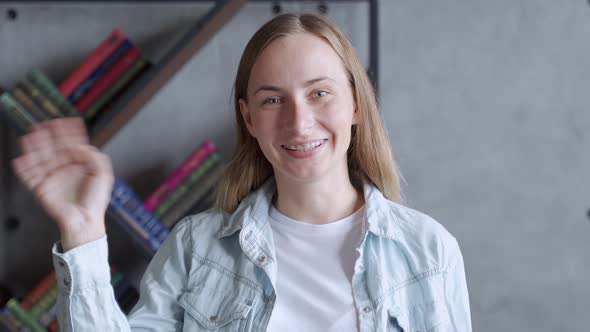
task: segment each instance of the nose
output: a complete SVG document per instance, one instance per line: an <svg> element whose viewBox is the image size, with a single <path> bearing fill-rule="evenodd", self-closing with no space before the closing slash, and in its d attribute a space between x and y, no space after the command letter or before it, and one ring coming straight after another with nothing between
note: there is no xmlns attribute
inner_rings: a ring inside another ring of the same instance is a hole
<svg viewBox="0 0 590 332"><path fill-rule="evenodd" d="M313 109L305 101L299 100L291 100L287 105L287 109L284 116L284 126L295 135L304 134L313 127L315 121L314 116Z"/></svg>

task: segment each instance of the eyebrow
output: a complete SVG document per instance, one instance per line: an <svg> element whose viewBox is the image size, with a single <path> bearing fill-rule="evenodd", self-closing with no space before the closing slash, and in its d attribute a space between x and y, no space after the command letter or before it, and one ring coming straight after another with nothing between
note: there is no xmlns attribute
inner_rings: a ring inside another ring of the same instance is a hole
<svg viewBox="0 0 590 332"><path fill-rule="evenodd" d="M283 90L279 87L270 85L265 85L261 86L257 89L256 90L253 95L256 95L258 92L263 91L281 91ZM304 83L305 87L309 86L318 82L327 80L334 81L332 78L325 76L320 76L320 77L309 80Z"/></svg>

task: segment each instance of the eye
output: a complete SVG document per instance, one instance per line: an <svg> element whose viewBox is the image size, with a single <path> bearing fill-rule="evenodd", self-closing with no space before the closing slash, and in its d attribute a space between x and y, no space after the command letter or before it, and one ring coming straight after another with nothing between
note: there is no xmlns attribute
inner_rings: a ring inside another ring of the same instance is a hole
<svg viewBox="0 0 590 332"><path fill-rule="evenodd" d="M279 104L281 101L281 99L277 97L271 97L273 98L268 98L263 101L263 104Z"/></svg>
<svg viewBox="0 0 590 332"><path fill-rule="evenodd" d="M313 93L314 97L319 98L326 96L329 93L323 90L320 90Z"/></svg>

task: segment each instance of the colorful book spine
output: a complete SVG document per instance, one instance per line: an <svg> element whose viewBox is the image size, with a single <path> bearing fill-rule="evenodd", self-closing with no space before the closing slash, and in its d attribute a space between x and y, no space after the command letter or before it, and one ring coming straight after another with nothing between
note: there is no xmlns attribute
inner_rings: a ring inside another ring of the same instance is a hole
<svg viewBox="0 0 590 332"><path fill-rule="evenodd" d="M100 110L104 107L121 91L131 82L135 79L145 70L151 65L145 60L140 58L133 64L131 68L127 71L118 79L102 94L90 105L84 114L84 117L88 120L92 119Z"/></svg>
<svg viewBox="0 0 590 332"><path fill-rule="evenodd" d="M126 37L117 27L99 44L97 48L93 50L77 68L59 85L59 89L64 96L70 96L78 86L96 70L124 41Z"/></svg>
<svg viewBox="0 0 590 332"><path fill-rule="evenodd" d="M151 257L159 247L160 243L144 229L140 226L138 222L133 218L121 207L111 202L107 209L107 214L109 218L117 222L138 245L145 252L147 257Z"/></svg>
<svg viewBox="0 0 590 332"><path fill-rule="evenodd" d="M55 270L51 270L32 290L30 290L21 301L21 307L26 310L30 310L31 307L36 303L51 289L56 286L56 274Z"/></svg>
<svg viewBox="0 0 590 332"><path fill-rule="evenodd" d="M31 98L31 97L26 94L20 87L16 87L12 92L14 99L18 101L38 122L41 122L50 119L51 117L38 107Z"/></svg>
<svg viewBox="0 0 590 332"><path fill-rule="evenodd" d="M120 179L116 179L115 182L112 194L112 199L126 210L134 219L138 221L140 225L161 242L167 237L169 232L153 214L145 209L140 199L131 188L125 182Z"/></svg>
<svg viewBox="0 0 590 332"><path fill-rule="evenodd" d="M165 198L171 194L174 190L192 171L199 164L212 152L216 150L215 145L210 141L205 141L192 153L183 162L152 194L151 193L144 202L144 206L147 211L154 211Z"/></svg>
<svg viewBox="0 0 590 332"><path fill-rule="evenodd" d="M210 189L216 185L224 170L224 168L220 166L212 170L205 175L204 179L191 187L181 200L161 218L163 224L171 228L172 227L187 214L191 207L204 198L204 196Z"/></svg>
<svg viewBox="0 0 590 332"><path fill-rule="evenodd" d="M90 105L113 84L120 77L141 57L141 51L136 47L131 47L121 58L90 88L85 95L80 98L76 103L76 108L82 113L86 112Z"/></svg>
<svg viewBox="0 0 590 332"><path fill-rule="evenodd" d="M59 330L59 324L57 320L57 318L56 318L48 325L47 330L50 332L58 332Z"/></svg>
<svg viewBox="0 0 590 332"><path fill-rule="evenodd" d="M218 154L214 152L209 155L200 165L196 167L190 175L178 186L174 190L158 207L154 212L154 214L157 218L161 218L170 209L185 195L192 186L202 179L205 174L219 163L220 159Z"/></svg>
<svg viewBox="0 0 590 332"><path fill-rule="evenodd" d="M89 77L88 77L68 96L68 100L75 105L81 97L102 77L106 74L107 70L108 70L133 46L131 42L127 39L102 63Z"/></svg>
<svg viewBox="0 0 590 332"><path fill-rule="evenodd" d="M27 130L27 128L25 124L21 123L18 119L14 118L14 115L9 112L10 111L4 109L4 108L0 103L0 120L1 120L6 123L9 124L10 128L12 128L17 136L20 136L26 134Z"/></svg>
<svg viewBox="0 0 590 332"><path fill-rule="evenodd" d="M16 299L12 298L6 304L7 309L14 314L14 316L30 328L32 332L46 332L46 331L35 318L31 317L20 305Z"/></svg>
<svg viewBox="0 0 590 332"><path fill-rule="evenodd" d="M53 288L48 291L46 295L41 298L37 303L32 306L28 312L33 318L37 319L55 303L57 298L58 291L57 284Z"/></svg>
<svg viewBox="0 0 590 332"><path fill-rule="evenodd" d="M3 331L12 332L19 332L21 329L22 325L21 323L16 321L16 319L11 313L6 311L0 310L0 331L5 332Z"/></svg>
<svg viewBox="0 0 590 332"><path fill-rule="evenodd" d="M54 301L48 309L39 315L38 320L41 325L47 328L56 317L57 305L58 304Z"/></svg>
<svg viewBox="0 0 590 332"><path fill-rule="evenodd" d="M45 73L38 69L33 69L28 73L27 79L31 81L33 85L34 85L40 89L42 93L48 97L66 116L70 116L74 117L80 115L78 111L62 94L57 86L53 82Z"/></svg>
<svg viewBox="0 0 590 332"><path fill-rule="evenodd" d="M27 80L25 80L20 83L16 85L25 91L37 105L47 113L51 115L53 118L64 117L65 115L48 97L43 94L41 90L36 87L33 83Z"/></svg>
<svg viewBox="0 0 590 332"><path fill-rule="evenodd" d="M29 127L38 122L27 112L26 112L22 105L15 100L9 92L4 92L0 97L0 112L5 119L10 122L20 135L21 134L26 133Z"/></svg>

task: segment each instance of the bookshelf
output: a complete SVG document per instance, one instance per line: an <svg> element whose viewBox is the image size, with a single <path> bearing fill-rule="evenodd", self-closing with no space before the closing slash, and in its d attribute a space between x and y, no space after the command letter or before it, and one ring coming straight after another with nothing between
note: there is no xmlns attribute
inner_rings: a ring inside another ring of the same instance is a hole
<svg viewBox="0 0 590 332"><path fill-rule="evenodd" d="M219 0L214 7L199 20L195 24L185 36L174 46L170 50L158 64L154 67L121 98L116 101L111 108L89 131L92 144L100 148L112 137L157 93L207 42L244 4L247 0Z"/></svg>
<svg viewBox="0 0 590 332"><path fill-rule="evenodd" d="M199 18L178 41L173 44L150 70L129 88L89 130L92 143L102 148L124 129L139 112L182 68L247 2L246 0L225 0L223 1L190 1L212 4L211 9ZM0 268L6 268L5 272L0 274L0 283L4 283L18 292L36 283L51 266L50 254L46 251L34 253L2 246L5 238L12 237L11 243L27 243L27 239L36 239L42 236L52 240L59 237L54 225L40 219L48 219L42 211L27 211L27 218L39 219L39 226L27 222L21 229L11 230L4 228L9 224L14 225L15 219L7 223L9 217L15 216L17 221L21 211L31 210L32 196L22 191L9 200L2 199L0 205L4 227L0 232ZM13 134L4 125L0 124L2 132L0 136L0 154L5 159L0 184L5 191L2 195L9 198L15 190L11 185L12 172L8 166L12 155L16 153ZM336 3L356 2L369 2L370 21L369 28L370 71L372 79L376 82L377 64L377 0L340 0ZM114 242L125 243L127 235L119 231L109 233L109 238ZM128 261L136 260L138 250L132 249L126 253ZM251 0L249 2L269 4L273 1L263 0ZM33 264L20 264L16 261L36 262ZM49 3L53 1L35 1L35 3ZM156 1L137 1L138 4ZM138 276L133 277L135 284L138 280ZM279 1L280 4L295 1ZM93 1L82 1L82 3L93 3ZM142 272L140 266L138 273Z"/></svg>
<svg viewBox="0 0 590 332"><path fill-rule="evenodd" d="M6 124L2 123L0 152L2 156L3 164L0 182L3 191L0 208L2 215L2 228L0 232L0 266L4 271L0 271L0 284L6 285L18 295L22 294L26 289L34 285L51 267L50 255L47 250L47 246L58 237L57 230L53 224L47 221L48 217L34 202L33 198L16 180L9 165L10 159L18 153L15 135ZM123 128L137 113L182 67L190 59L211 39L220 28L236 14L246 1L242 0L226 0L216 2L203 14L191 24L186 33L175 42L139 80L135 81L98 121L88 128L92 143L101 148ZM135 285L139 279L139 272L145 265L145 257L139 249L133 246L122 261L140 261L136 266L137 273L131 279ZM111 228L115 231L109 232L109 238L113 239L113 243L129 243L127 235L117 227ZM9 248L8 244L13 245L20 243L27 244L26 250ZM28 239L40 240L34 244L27 242ZM109 227L116 224L108 220ZM76 63L69 65L71 71ZM23 21L26 13L21 13ZM38 252L41 247L44 252Z"/></svg>

